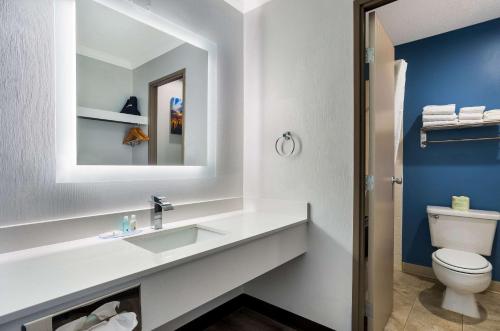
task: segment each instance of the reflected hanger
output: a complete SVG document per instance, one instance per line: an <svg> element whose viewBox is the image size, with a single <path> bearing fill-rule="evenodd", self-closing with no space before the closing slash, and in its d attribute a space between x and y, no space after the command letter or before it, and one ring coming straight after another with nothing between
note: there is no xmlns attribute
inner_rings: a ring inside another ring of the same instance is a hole
<svg viewBox="0 0 500 331"><path fill-rule="evenodd" d="M141 128L137 127L134 127L130 129L128 133L125 137L122 144L126 144L131 146L135 146L143 142L148 141L150 140L149 136L148 136L143 132Z"/></svg>

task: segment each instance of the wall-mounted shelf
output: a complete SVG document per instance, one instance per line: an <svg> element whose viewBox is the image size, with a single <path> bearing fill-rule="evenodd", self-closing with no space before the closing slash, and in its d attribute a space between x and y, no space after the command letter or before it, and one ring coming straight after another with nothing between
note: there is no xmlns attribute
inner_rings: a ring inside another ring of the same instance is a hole
<svg viewBox="0 0 500 331"><path fill-rule="evenodd" d="M77 117L97 120L114 122L131 124L142 125L148 125L148 117L143 116L131 115L112 111L82 107L77 107Z"/></svg>
<svg viewBox="0 0 500 331"><path fill-rule="evenodd" d="M421 148L425 148L428 144L435 143L463 142L468 141L479 141L500 140L500 136L490 137L463 138L456 139L438 140L427 140L427 132L434 131L449 130L464 129L475 128L500 125L500 121L485 121L480 123L468 124L459 123L452 125L448 125L428 127L422 127L420 131L420 144Z"/></svg>

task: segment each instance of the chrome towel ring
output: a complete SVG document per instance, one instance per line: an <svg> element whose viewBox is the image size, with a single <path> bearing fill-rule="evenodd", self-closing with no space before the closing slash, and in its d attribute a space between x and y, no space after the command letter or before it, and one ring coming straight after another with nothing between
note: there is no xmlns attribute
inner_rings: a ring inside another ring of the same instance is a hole
<svg viewBox="0 0 500 331"><path fill-rule="evenodd" d="M283 157L287 157L292 156L294 152L296 147L296 143L290 131L286 131L288 132L285 132L276 140L275 145L275 149L278 155ZM292 145L290 150L287 152L285 152L284 147L284 146L287 142L291 142Z"/></svg>

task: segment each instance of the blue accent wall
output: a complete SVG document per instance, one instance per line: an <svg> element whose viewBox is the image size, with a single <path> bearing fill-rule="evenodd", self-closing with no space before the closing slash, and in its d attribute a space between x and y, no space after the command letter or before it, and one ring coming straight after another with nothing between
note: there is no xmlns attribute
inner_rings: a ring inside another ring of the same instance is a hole
<svg viewBox="0 0 500 331"><path fill-rule="evenodd" d="M457 109L464 106L485 105L487 109L500 108L500 18L490 21L405 44L396 47L396 59L405 59L408 63L405 98L404 121L404 177L405 181L403 196L403 262L427 266L432 266L431 254L435 250L431 245L426 209L427 205L450 206L452 195L465 195L471 197L471 208L500 211L500 141L494 141L433 144L422 150L419 145L419 131L421 127L421 113L424 105L457 103ZM498 135L500 131L498 126L475 129L431 132L428 139L436 139ZM500 226L498 226L492 254L489 258L493 265L493 278L500 281Z"/></svg>

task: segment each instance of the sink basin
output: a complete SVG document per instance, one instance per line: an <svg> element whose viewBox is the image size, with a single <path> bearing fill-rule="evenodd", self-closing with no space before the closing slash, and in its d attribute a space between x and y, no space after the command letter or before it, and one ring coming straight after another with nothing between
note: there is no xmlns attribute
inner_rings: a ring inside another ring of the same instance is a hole
<svg viewBox="0 0 500 331"><path fill-rule="evenodd" d="M160 253L182 247L214 239L221 238L224 234L215 230L195 225L191 225L184 227L168 230L159 231L154 233L139 236L125 239L128 242L154 253Z"/></svg>

